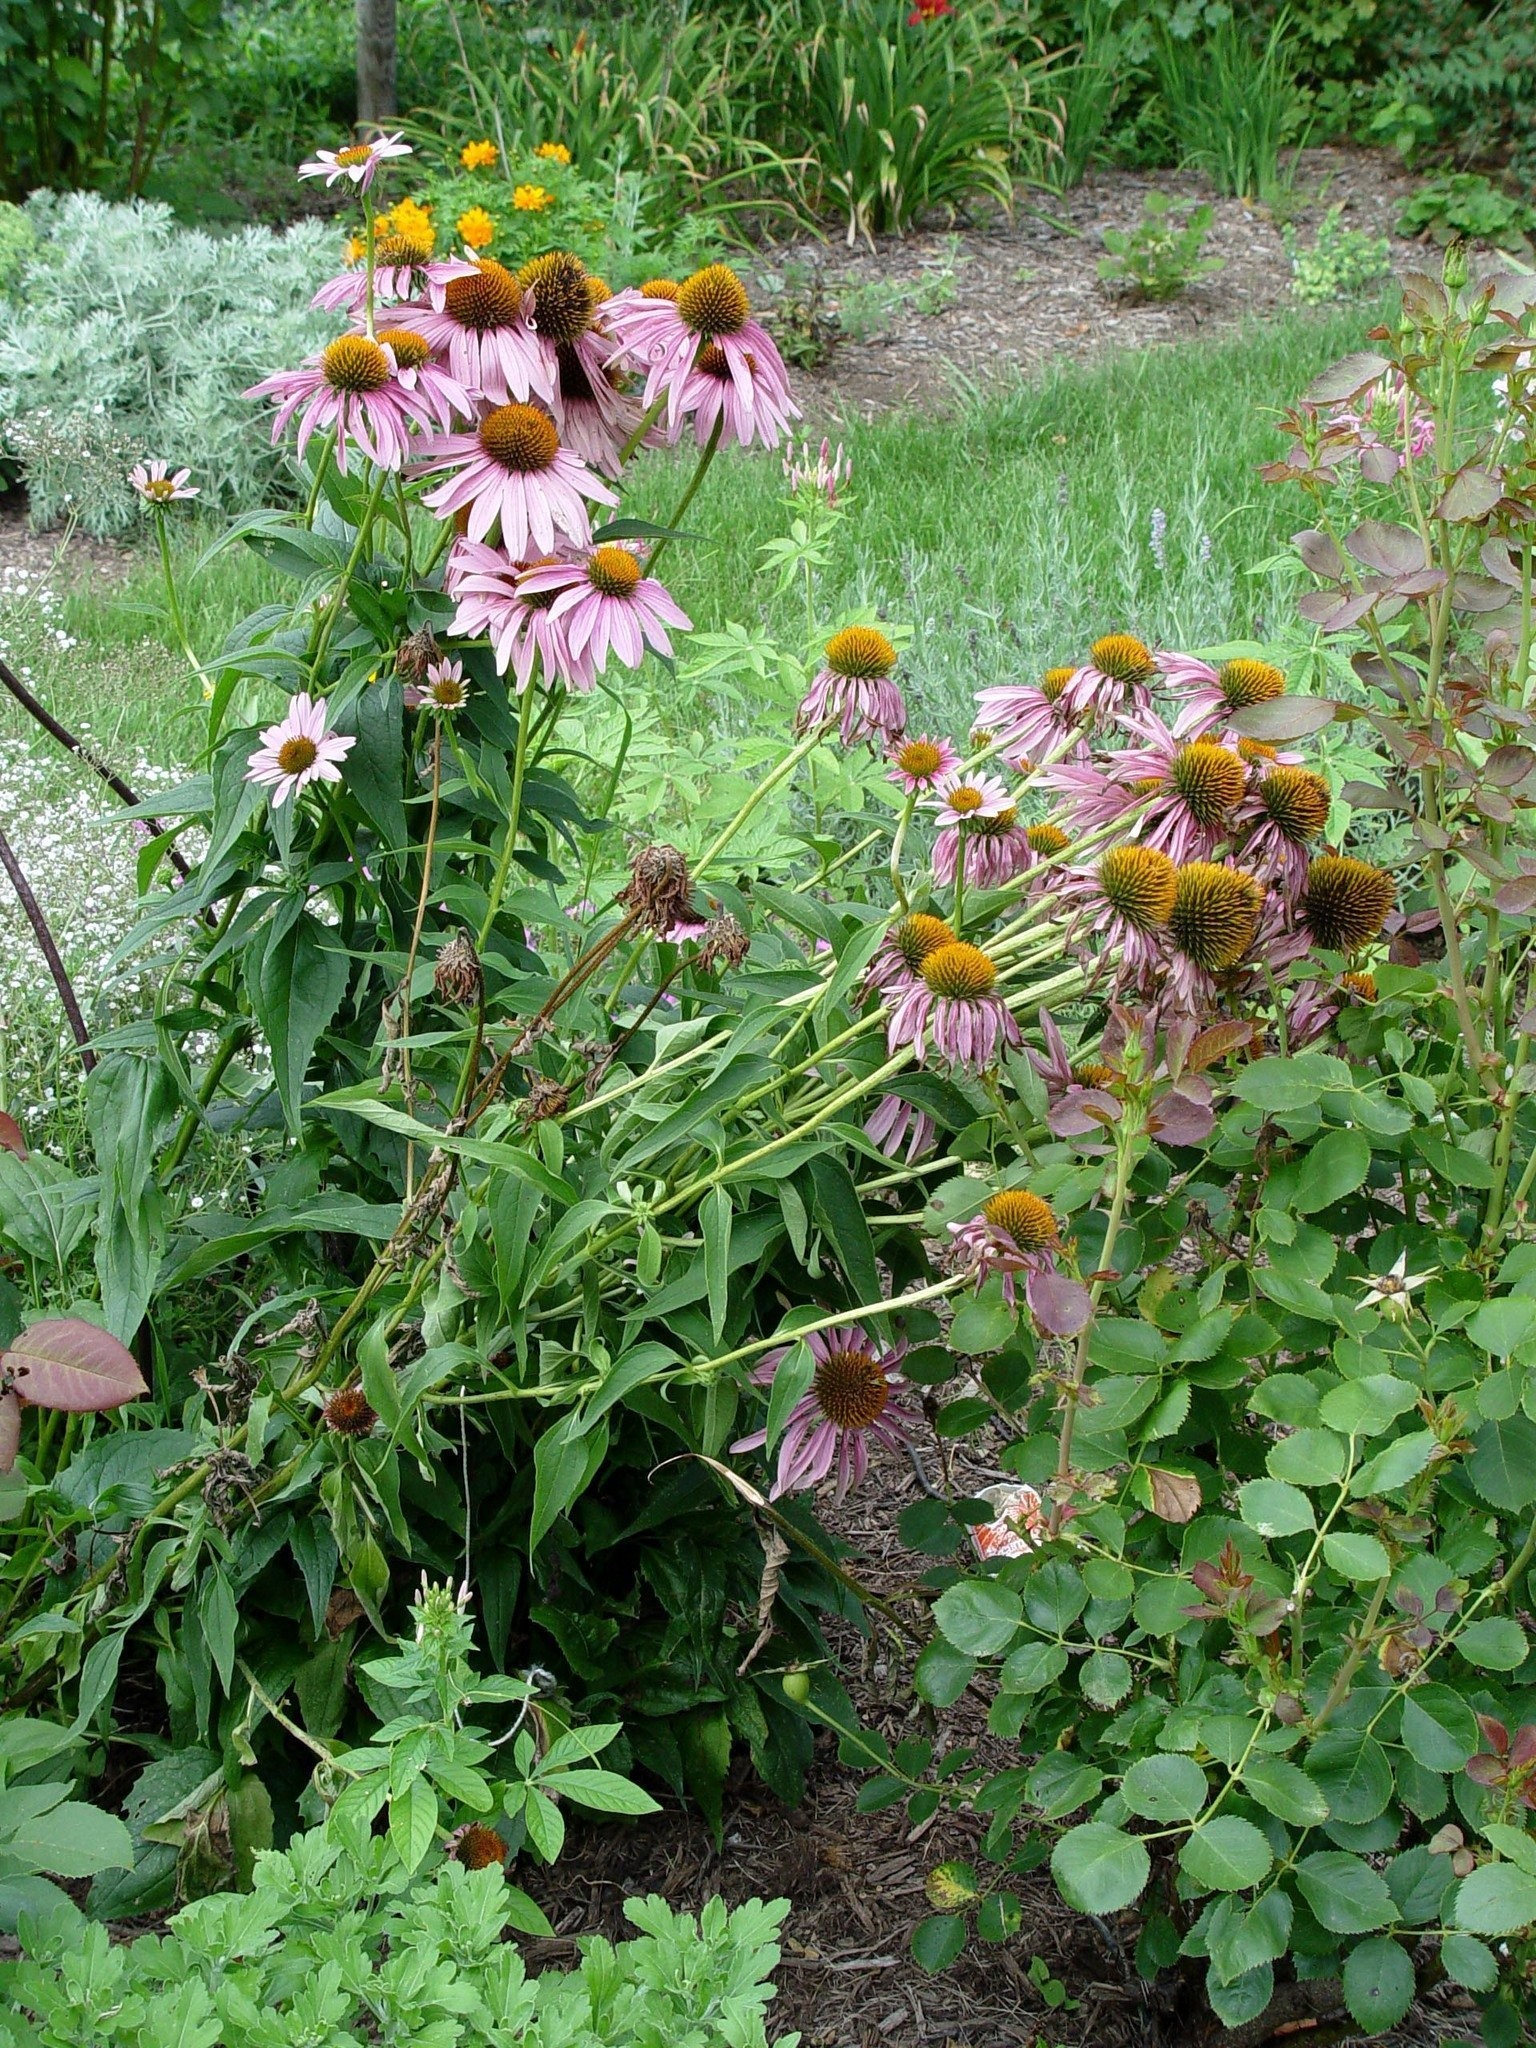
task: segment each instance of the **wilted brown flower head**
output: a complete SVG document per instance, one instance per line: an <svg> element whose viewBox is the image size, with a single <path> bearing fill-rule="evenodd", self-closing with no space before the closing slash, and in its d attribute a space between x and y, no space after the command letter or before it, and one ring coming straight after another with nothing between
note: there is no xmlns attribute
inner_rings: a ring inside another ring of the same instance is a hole
<svg viewBox="0 0 1536 2048"><path fill-rule="evenodd" d="M438 659L438 648L432 628L425 625L402 642L395 656L396 671L408 683L418 684L422 681L429 663Z"/></svg>
<svg viewBox="0 0 1536 2048"><path fill-rule="evenodd" d="M520 1106L519 1113L523 1123L530 1125L562 1116L568 1105L568 1092L564 1085L554 1078L540 1074L532 1078L527 1095Z"/></svg>
<svg viewBox="0 0 1536 2048"><path fill-rule="evenodd" d="M617 900L634 913L640 924L658 935L666 935L676 925L692 918L692 882L685 857L677 848L663 842L640 848L631 862L631 882L620 892Z"/></svg>
<svg viewBox="0 0 1536 2048"><path fill-rule="evenodd" d="M700 947L700 962L708 969L719 967L735 969L746 959L750 945L750 936L737 919L729 913L721 913L707 924Z"/></svg>
<svg viewBox="0 0 1536 2048"><path fill-rule="evenodd" d="M483 973L475 947L467 932L460 931L439 951L434 970L434 991L440 1002L462 1005L478 1003L483 989Z"/></svg>
<svg viewBox="0 0 1536 2048"><path fill-rule="evenodd" d="M322 1412L325 1425L334 1434L357 1438L365 1437L371 1433L378 1420L376 1412L359 1388L344 1388L329 1395Z"/></svg>
<svg viewBox="0 0 1536 2048"><path fill-rule="evenodd" d="M447 1845L449 1853L455 1861L472 1870L504 1864L507 1856L507 1844L494 1829L479 1823L470 1823L455 1831Z"/></svg>

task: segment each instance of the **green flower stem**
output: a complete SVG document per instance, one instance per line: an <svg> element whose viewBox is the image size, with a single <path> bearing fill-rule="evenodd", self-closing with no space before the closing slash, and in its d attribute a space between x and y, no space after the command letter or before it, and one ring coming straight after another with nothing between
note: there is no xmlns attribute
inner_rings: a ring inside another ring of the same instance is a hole
<svg viewBox="0 0 1536 2048"><path fill-rule="evenodd" d="M893 893L900 913L906 915L910 907L902 872L902 857L905 839L914 814L917 798L917 791L911 791L906 796L892 840L889 863L889 871Z"/></svg>
<svg viewBox="0 0 1536 2048"><path fill-rule="evenodd" d="M1483 1258L1490 1258L1501 1240L1504 1217L1504 1197L1511 1168L1516 1117L1522 1101L1521 1078L1531 1047L1530 1037L1523 1032L1517 1036L1511 1063L1511 1069L1497 1126L1492 1163L1493 1181L1488 1194L1482 1240Z"/></svg>
<svg viewBox="0 0 1536 2048"><path fill-rule="evenodd" d="M1348 1502L1350 1482L1357 1468L1354 1439L1350 1438L1346 1466L1334 1504L1315 1533L1313 1541L1294 1582L1291 1622L1291 1668L1293 1681L1299 1688L1303 1675L1304 1651L1304 1614L1311 1583L1322 1555L1325 1539Z"/></svg>
<svg viewBox="0 0 1536 2048"><path fill-rule="evenodd" d="M478 934L477 950L483 951L499 914L508 880L520 824L520 813L532 722L532 708L535 692L531 680L521 697L507 826L488 902L487 910Z"/></svg>
<svg viewBox="0 0 1536 2048"><path fill-rule="evenodd" d="M159 1168L157 1177L163 1187L180 1166L230 1063L248 1040L250 1026L247 1020L241 1018L223 1034L199 1089L196 1108L186 1111Z"/></svg>
<svg viewBox="0 0 1536 2048"><path fill-rule="evenodd" d="M692 866L693 880L699 881L731 840L770 793L793 773L795 768L814 750L834 721L828 719L806 734L782 761L752 790L734 815L720 831L705 852Z"/></svg>
<svg viewBox="0 0 1536 2048"><path fill-rule="evenodd" d="M321 436L319 456L309 492L307 496L303 521L305 529L312 529L322 487L324 476L332 450L333 436L327 432Z"/></svg>
<svg viewBox="0 0 1536 2048"><path fill-rule="evenodd" d="M190 655L190 650L172 568L166 524L166 514L163 506L157 501L152 508L172 624L178 642Z"/></svg>
<svg viewBox="0 0 1536 2048"><path fill-rule="evenodd" d="M390 473L378 468L349 558L315 634L308 662L308 678L311 689L315 688L344 604L349 586L369 542L377 509Z"/></svg>
<svg viewBox="0 0 1536 2048"><path fill-rule="evenodd" d="M365 189L363 196L365 223L365 332L370 340L375 339L375 219L371 196Z"/></svg>
<svg viewBox="0 0 1536 2048"><path fill-rule="evenodd" d="M899 1312L927 1301L943 1298L972 1284L971 1274L961 1273L903 1295L846 1309L748 1343L722 1355L690 1361L676 1376L699 1379L783 1345L797 1342L808 1336L876 1317Z"/></svg>
<svg viewBox="0 0 1536 2048"><path fill-rule="evenodd" d="M670 524L673 529L678 528L711 465L718 450L724 423L723 409L698 460L693 477L674 511ZM647 562L647 573L652 575L670 543L669 534L658 541Z"/></svg>
<svg viewBox="0 0 1536 2048"><path fill-rule="evenodd" d="M1088 1364L1089 1344L1106 1281L1095 1278L1090 1287L1090 1314L1079 1336L1064 1394L1055 1477L1055 1493L1049 1521L1050 1532L1054 1537L1060 1530L1071 1478L1072 1439ZM1116 1166L1104 1241L1099 1260L1100 1271L1108 1270L1124 1214L1130 1179L1134 1164L1132 1135L1126 1126L1129 1120L1123 1119L1116 1129Z"/></svg>
<svg viewBox="0 0 1536 2048"><path fill-rule="evenodd" d="M1392 1574L1388 1573L1377 1581L1369 1604L1358 1630L1353 1633L1347 1655L1337 1670L1323 1704L1312 1724L1313 1734L1324 1728L1347 1697L1355 1677L1371 1646L1371 1641L1381 1613Z"/></svg>
<svg viewBox="0 0 1536 2048"><path fill-rule="evenodd" d="M434 726L431 756L431 791L428 824L422 859L422 878L407 952L401 989L401 1029L404 1095L408 1110L413 1114L415 1107L410 1047L412 983L430 894L441 798L442 721L439 717ZM406 1197L414 1191L414 1144L408 1142L406 1158Z"/></svg>
<svg viewBox="0 0 1536 2048"><path fill-rule="evenodd" d="M660 416L667 402L667 396L664 391L646 411L620 452L619 461L621 468L628 463Z"/></svg>

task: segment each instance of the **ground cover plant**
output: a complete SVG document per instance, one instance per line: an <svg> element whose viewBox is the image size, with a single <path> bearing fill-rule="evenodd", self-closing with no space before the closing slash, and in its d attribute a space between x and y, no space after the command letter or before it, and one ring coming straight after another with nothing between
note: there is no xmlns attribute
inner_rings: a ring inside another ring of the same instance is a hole
<svg viewBox="0 0 1536 2048"><path fill-rule="evenodd" d="M1305 495L1288 620L1225 646L1103 615L1047 662L1000 661L974 698L923 699L918 637L830 569L861 514L843 450L795 445L794 393L738 275L719 261L615 293L563 249L523 264L390 248L377 218L411 152L387 138L314 155L304 174L355 190L362 259L327 283L325 346L257 384L301 488L211 540L184 587L172 534L199 485L170 456L136 468L198 714L181 779L122 802L141 834L136 919L113 964L146 992L91 1030L65 972L54 973L82 1069L62 1158L0 1124L6 1699L18 1716L0 1794L24 2030L174 1988L194 2032L235 2013L277 2039L395 2025L454 1946L477 1955L445 2041L527 1991L490 1936L539 1923L493 1866L559 1857L568 1806L635 1814L668 1786L721 1824L733 1748L792 1800L819 1728L919 1825L947 1799L983 1817L978 1858L931 1871L923 1963L1020 1931L1014 1880L1047 1863L1069 1904L1126 1921L1142 1974L1227 2025L1333 2014L1381 2032L1437 1967L1479 1997L1490 2044L1520 2037L1536 1886L1525 1802L1532 1425L1527 1412L1531 1044L1529 285L1452 258L1291 409L1267 485ZM975 1688L1011 1761L863 1733L828 1650L828 1616L894 1643L935 1716ZM687 553L730 503L727 465L769 457L787 500L761 554L774 609L698 626ZM730 760L666 818L630 675L652 656L735 706ZM839 1502L904 1445L942 1476L902 1530L933 1567L902 1599L870 1596L834 1525ZM46 1896L48 1815L69 1806L99 1914L255 1883L117 1961ZM189 602L204 571L243 548L281 587L205 642ZM760 2026L767 1918L699 1933L744 2027ZM59 1764L111 1738L130 1850ZM626 1969L595 1950L575 1983L530 1994L579 2024ZM1007 1488L970 1493L963 1450L998 1432ZM1144 546L1161 575L1177 542L1165 515Z"/></svg>

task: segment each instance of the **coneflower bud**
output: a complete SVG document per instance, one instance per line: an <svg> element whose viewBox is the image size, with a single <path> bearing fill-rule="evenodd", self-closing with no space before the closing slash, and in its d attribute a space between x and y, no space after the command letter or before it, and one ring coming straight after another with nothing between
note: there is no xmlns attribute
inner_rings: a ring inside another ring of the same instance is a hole
<svg viewBox="0 0 1536 2048"><path fill-rule="evenodd" d="M618 894L618 901L633 912L641 926L664 937L675 925L692 920L692 882L684 854L669 844L659 843L638 850L631 863L631 883Z"/></svg>
<svg viewBox="0 0 1536 2048"><path fill-rule="evenodd" d="M440 1002L466 1006L479 1002L483 989L483 971L474 945L467 932L460 931L438 953L434 971L434 992Z"/></svg>
<svg viewBox="0 0 1536 2048"><path fill-rule="evenodd" d="M359 1388L343 1388L331 1394L325 1403L322 1413L325 1426L334 1434L361 1439L371 1434L378 1420L377 1413Z"/></svg>

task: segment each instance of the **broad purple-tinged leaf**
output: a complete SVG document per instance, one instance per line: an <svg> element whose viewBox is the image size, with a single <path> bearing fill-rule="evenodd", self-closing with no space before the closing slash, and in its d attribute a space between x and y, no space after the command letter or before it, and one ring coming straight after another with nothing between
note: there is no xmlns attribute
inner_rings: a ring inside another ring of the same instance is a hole
<svg viewBox="0 0 1536 2048"><path fill-rule="evenodd" d="M1414 271L1405 273L1401 281L1402 307L1405 318L1414 323L1430 325L1443 321L1449 309L1449 301L1442 282L1425 273Z"/></svg>
<svg viewBox="0 0 1536 2048"><path fill-rule="evenodd" d="M1401 791L1359 781L1349 781L1340 790L1341 800L1355 810L1381 810L1411 812L1411 806Z"/></svg>
<svg viewBox="0 0 1536 2048"><path fill-rule="evenodd" d="M1483 788L1474 792L1472 802L1481 816L1493 822L1507 823L1517 815L1517 807L1499 790L1492 788Z"/></svg>
<svg viewBox="0 0 1536 2048"><path fill-rule="evenodd" d="M1513 550L1507 541L1491 537L1481 546L1480 557L1484 568L1491 577L1516 590L1523 588L1522 570Z"/></svg>
<svg viewBox="0 0 1536 2048"><path fill-rule="evenodd" d="M1047 1112L1047 1122L1054 1134L1061 1137L1077 1137L1101 1131L1118 1120L1122 1112L1122 1104L1105 1090L1092 1089L1074 1090Z"/></svg>
<svg viewBox="0 0 1536 2048"><path fill-rule="evenodd" d="M1359 464L1362 477L1369 482L1377 484L1389 483L1394 479L1402 465L1403 459L1397 450L1384 444L1376 444L1360 450Z"/></svg>
<svg viewBox="0 0 1536 2048"><path fill-rule="evenodd" d="M1526 746L1515 744L1506 744L1497 747L1490 753L1484 765L1484 775L1488 781L1502 788L1510 788L1523 780L1536 766L1536 753Z"/></svg>
<svg viewBox="0 0 1536 2048"><path fill-rule="evenodd" d="M1156 1099L1148 1114L1148 1132L1170 1145L1189 1146L1202 1144L1214 1128L1215 1116L1209 1103L1198 1100L1182 1086L1172 1088ZM1194 1087L1198 1080L1196 1076L1188 1086Z"/></svg>
<svg viewBox="0 0 1536 2048"><path fill-rule="evenodd" d="M1494 899L1497 908L1502 912L1513 915L1524 915L1536 909L1536 875L1525 875L1507 883L1496 892Z"/></svg>
<svg viewBox="0 0 1536 2048"><path fill-rule="evenodd" d="M1075 1336L1085 1327L1092 1313L1092 1303L1088 1290L1080 1283L1049 1268L1029 1273L1026 1283L1026 1295L1030 1309L1040 1329L1047 1335L1062 1337Z"/></svg>
<svg viewBox="0 0 1536 2048"><path fill-rule="evenodd" d="M1503 476L1476 464L1466 464L1455 474L1436 508L1433 517L1450 522L1474 522L1487 517L1504 495Z"/></svg>
<svg viewBox="0 0 1536 2048"><path fill-rule="evenodd" d="M1364 520L1345 539L1345 545L1350 555L1365 566L1395 578L1426 568L1426 552L1420 535L1408 527L1380 520Z"/></svg>
<svg viewBox="0 0 1536 2048"><path fill-rule="evenodd" d="M1373 352L1363 351L1347 356L1323 372L1307 388L1302 403L1313 406L1337 405L1354 397L1381 378L1390 367L1386 358Z"/></svg>
<svg viewBox="0 0 1536 2048"><path fill-rule="evenodd" d="M16 1390L29 1404L70 1412L90 1413L115 1408L149 1392L129 1349L107 1331L80 1318L45 1318L22 1331L0 1358L0 1368L14 1375Z"/></svg>
<svg viewBox="0 0 1536 2048"><path fill-rule="evenodd" d="M1379 592L1368 591L1340 600L1335 591L1323 591L1304 594L1298 601L1297 608L1302 617L1328 631L1342 631L1355 624L1380 603Z"/></svg>
<svg viewBox="0 0 1536 2048"><path fill-rule="evenodd" d="M1232 714L1231 726L1243 736L1271 743L1290 741L1313 734L1333 721L1336 709L1333 699L1285 696L1241 708Z"/></svg>
<svg viewBox="0 0 1536 2048"><path fill-rule="evenodd" d="M1496 580L1462 572L1456 576L1452 600L1453 610L1485 614L1497 611L1513 602L1506 586Z"/></svg>
<svg viewBox="0 0 1536 2048"><path fill-rule="evenodd" d="M1291 537L1303 564L1315 574L1334 580L1340 579L1344 572L1344 561L1331 537L1317 529L1304 529Z"/></svg>
<svg viewBox="0 0 1536 2048"><path fill-rule="evenodd" d="M1253 1041L1256 1035L1255 1027L1251 1022L1232 1020L1213 1025L1200 1032L1189 1047L1186 1063L1188 1071L1202 1072L1226 1057L1230 1052Z"/></svg>
<svg viewBox="0 0 1536 2048"><path fill-rule="evenodd" d="M0 1395L0 1475L7 1474L13 1470L19 1446L20 1432L20 1404L15 1393L9 1390Z"/></svg>
<svg viewBox="0 0 1536 2048"><path fill-rule="evenodd" d="M11 1152L18 1158L24 1160L28 1157L28 1148L22 1131L16 1120L7 1113L0 1112L0 1147Z"/></svg>

